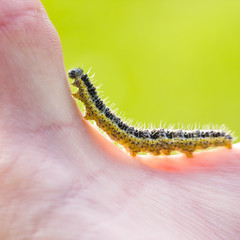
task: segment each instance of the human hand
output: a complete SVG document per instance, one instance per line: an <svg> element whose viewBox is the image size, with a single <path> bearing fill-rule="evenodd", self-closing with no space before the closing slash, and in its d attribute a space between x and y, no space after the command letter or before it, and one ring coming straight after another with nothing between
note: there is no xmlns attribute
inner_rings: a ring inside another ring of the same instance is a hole
<svg viewBox="0 0 240 240"><path fill-rule="evenodd" d="M1 84L0 95L0 239L6 240L39 239L63 240L76 239L129 239L134 240L147 239L151 240L164 239L170 240L239 239L240 233L240 144L234 145L232 151L224 148L212 151L197 153L193 159L188 159L183 155L164 157L137 157L133 159L105 138L82 117L74 100L72 99L64 66L60 41L40 2L36 0L0 1L0 80Z"/></svg>

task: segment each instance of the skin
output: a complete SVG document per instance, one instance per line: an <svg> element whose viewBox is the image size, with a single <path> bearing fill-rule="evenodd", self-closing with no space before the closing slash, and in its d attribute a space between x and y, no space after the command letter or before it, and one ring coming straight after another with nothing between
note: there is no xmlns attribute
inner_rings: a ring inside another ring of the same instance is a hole
<svg viewBox="0 0 240 240"><path fill-rule="evenodd" d="M138 157L134 159L118 148L82 118L77 106L71 95L64 67L60 40L40 2L36 0L1 0L0 5L0 163L0 239L9 240L35 239L39 240L112 239L116 240L129 239L135 240L147 239L154 240L164 239L171 240L178 239L185 240L220 239L233 240L240 238L240 144L235 144L232 150L223 148L208 152L197 153L193 159L188 159L183 155L163 157Z"/></svg>

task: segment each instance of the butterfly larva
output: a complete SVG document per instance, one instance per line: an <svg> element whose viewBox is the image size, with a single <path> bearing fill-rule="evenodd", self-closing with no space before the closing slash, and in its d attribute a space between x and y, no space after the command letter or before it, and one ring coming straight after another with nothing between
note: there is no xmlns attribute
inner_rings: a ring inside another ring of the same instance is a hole
<svg viewBox="0 0 240 240"><path fill-rule="evenodd" d="M94 120L99 128L106 132L109 137L120 144L134 157L140 152L151 153L155 155L161 155L159 154L169 155L173 151L178 151L184 153L188 157L193 157L193 151L200 149L205 149L209 147L213 147L224 146L231 149L232 145L232 135L221 130L184 130L180 129L176 130L172 129L154 129L150 130L146 129L144 130L135 128L125 123L110 110L98 96L96 89L90 81L87 75L80 68L76 68L68 72L70 78L74 79L73 85L79 89L77 93L73 94L73 96L83 102L86 109L86 113L83 119Z"/></svg>

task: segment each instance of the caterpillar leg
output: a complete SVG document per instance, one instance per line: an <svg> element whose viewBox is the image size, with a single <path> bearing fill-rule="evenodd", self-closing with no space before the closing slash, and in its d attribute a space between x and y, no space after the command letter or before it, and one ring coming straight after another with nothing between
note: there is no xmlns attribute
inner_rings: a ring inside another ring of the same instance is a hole
<svg viewBox="0 0 240 240"><path fill-rule="evenodd" d="M193 158L193 152L191 151L188 151L184 152L187 158Z"/></svg>
<svg viewBox="0 0 240 240"><path fill-rule="evenodd" d="M96 119L96 114L91 108L87 107L85 109L85 114L84 119L87 120L96 120L97 118Z"/></svg>
<svg viewBox="0 0 240 240"><path fill-rule="evenodd" d="M133 157L137 157L136 156L138 152L134 151L130 151L130 155Z"/></svg>
<svg viewBox="0 0 240 240"><path fill-rule="evenodd" d="M161 151L157 149L157 150L151 152L151 154L155 156L159 156L161 153Z"/></svg>
<svg viewBox="0 0 240 240"><path fill-rule="evenodd" d="M226 145L226 146L228 149L232 149L232 143L231 142L227 142Z"/></svg>
<svg viewBox="0 0 240 240"><path fill-rule="evenodd" d="M79 91L75 92L77 93L72 93L72 95L74 98L79 99Z"/></svg>
<svg viewBox="0 0 240 240"><path fill-rule="evenodd" d="M84 117L82 117L86 120L93 120L93 119L90 114L86 113Z"/></svg>
<svg viewBox="0 0 240 240"><path fill-rule="evenodd" d="M161 150L161 152L165 155L170 155L171 154L171 150L165 149Z"/></svg>

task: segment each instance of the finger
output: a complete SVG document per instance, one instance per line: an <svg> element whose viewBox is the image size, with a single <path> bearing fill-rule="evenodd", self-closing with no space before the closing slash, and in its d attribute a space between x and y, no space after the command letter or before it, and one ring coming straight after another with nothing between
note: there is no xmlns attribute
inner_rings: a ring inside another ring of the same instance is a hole
<svg viewBox="0 0 240 240"><path fill-rule="evenodd" d="M0 6L0 62L1 66L0 71L0 122L4 129L8 126L19 128L34 128L40 124L43 126L55 123L70 123L76 117L77 113L75 106L69 93L69 89L65 72L61 46L59 38L55 29L51 23L40 1L36 0L22 0L18 1L10 0L8 1L1 1Z"/></svg>
<svg viewBox="0 0 240 240"><path fill-rule="evenodd" d="M229 167L233 165L237 166L240 165L240 143L234 144L232 149L222 148L215 149L211 150L207 150L199 152L194 153L194 158L186 158L184 154L174 155L170 157L150 157L152 158L146 157L137 157L138 161L149 167L170 172L174 171L175 172L195 171L197 169L203 171L207 169L213 169L217 170L220 166L221 169L224 166Z"/></svg>
<svg viewBox="0 0 240 240"><path fill-rule="evenodd" d="M70 125L76 122L82 122L74 105L71 98L63 64L61 45L57 34L40 2L39 1L18 1L17 3L9 1L1 2L0 19L0 60L1 64L0 75L0 81L1 85L0 92L0 118L2 129L8 126L12 128L35 128L40 126L61 125ZM85 152L91 155L95 160L99 155L99 150L104 158L111 157L129 162L133 162L138 160L152 167L162 168L166 168L165 163L172 163L177 168L185 166L184 164L176 166L176 158L178 163L187 162L188 166L195 165L194 160L188 159L181 155L176 157L152 157L132 159L125 153L120 150L94 129L91 128L87 123L82 124L89 129L85 137L85 132L76 136L75 142L82 143ZM206 161L203 153L198 154L199 166ZM82 155L82 147L79 154Z"/></svg>

